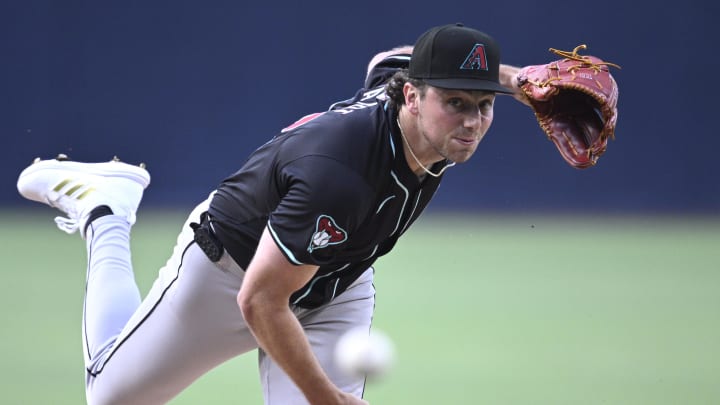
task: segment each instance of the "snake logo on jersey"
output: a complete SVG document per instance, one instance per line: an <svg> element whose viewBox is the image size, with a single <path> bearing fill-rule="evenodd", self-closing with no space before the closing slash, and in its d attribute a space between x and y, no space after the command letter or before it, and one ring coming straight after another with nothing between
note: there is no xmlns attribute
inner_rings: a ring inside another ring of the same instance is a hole
<svg viewBox="0 0 720 405"><path fill-rule="evenodd" d="M342 243L347 240L347 236L346 231L341 228L337 225L332 217L325 215L320 215L316 222L316 228L307 251L311 252L331 245L336 245Z"/></svg>

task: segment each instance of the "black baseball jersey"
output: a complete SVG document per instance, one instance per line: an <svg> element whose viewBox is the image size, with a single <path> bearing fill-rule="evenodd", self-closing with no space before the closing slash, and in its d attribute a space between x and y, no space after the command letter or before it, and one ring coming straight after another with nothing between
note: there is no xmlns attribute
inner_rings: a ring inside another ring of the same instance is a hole
<svg viewBox="0 0 720 405"><path fill-rule="evenodd" d="M390 251L399 238L423 211L438 187L441 178L427 176L422 182L409 168L403 150L403 142L396 121L397 114L386 100L383 85L372 89L363 89L352 99L334 104L328 111L307 116L287 128L253 153L240 170L223 181L212 199L209 211L216 233L228 252L242 268L247 268L265 226L285 256L291 263L319 265L319 269L312 279L291 297L291 304L311 308L327 303L343 291L381 256ZM382 82L395 70L387 62L398 63L398 57L381 63L367 79L366 84ZM434 167L436 171L448 162L440 162Z"/></svg>

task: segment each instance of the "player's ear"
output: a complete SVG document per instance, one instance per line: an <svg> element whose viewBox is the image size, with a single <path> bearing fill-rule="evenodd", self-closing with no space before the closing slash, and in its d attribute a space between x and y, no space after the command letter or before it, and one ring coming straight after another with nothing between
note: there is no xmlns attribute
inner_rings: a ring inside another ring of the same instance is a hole
<svg viewBox="0 0 720 405"><path fill-rule="evenodd" d="M410 83L406 82L403 87L403 92L406 106L410 112L414 114L417 113L417 104L420 97L419 89Z"/></svg>

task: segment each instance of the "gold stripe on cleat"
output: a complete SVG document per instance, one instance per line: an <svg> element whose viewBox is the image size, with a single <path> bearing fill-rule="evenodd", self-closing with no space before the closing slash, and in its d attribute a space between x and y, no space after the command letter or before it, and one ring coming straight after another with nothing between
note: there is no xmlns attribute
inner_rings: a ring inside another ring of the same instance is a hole
<svg viewBox="0 0 720 405"><path fill-rule="evenodd" d="M70 196L76 192L76 191L85 186L83 184L79 184L72 187L64 193L66 194L64 195Z"/></svg>
<svg viewBox="0 0 720 405"><path fill-rule="evenodd" d="M89 188L78 196L77 198L78 200L82 200L85 197L90 193L96 190L95 189L91 187Z"/></svg>
<svg viewBox="0 0 720 405"><path fill-rule="evenodd" d="M58 192L63 188L69 183L73 180L70 179L66 179L62 181L61 181L57 186L53 188L53 191Z"/></svg>

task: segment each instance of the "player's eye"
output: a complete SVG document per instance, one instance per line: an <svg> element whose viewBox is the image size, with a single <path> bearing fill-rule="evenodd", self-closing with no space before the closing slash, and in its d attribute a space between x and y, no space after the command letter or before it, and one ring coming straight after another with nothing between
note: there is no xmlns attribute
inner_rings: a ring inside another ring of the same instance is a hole
<svg viewBox="0 0 720 405"><path fill-rule="evenodd" d="M462 110L466 108L466 104L463 99L457 98L450 98L447 102L451 107L457 110Z"/></svg>
<svg viewBox="0 0 720 405"><path fill-rule="evenodd" d="M493 99L487 99L482 101L478 104L479 110L483 115L484 115L493 109L494 101Z"/></svg>

